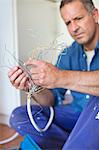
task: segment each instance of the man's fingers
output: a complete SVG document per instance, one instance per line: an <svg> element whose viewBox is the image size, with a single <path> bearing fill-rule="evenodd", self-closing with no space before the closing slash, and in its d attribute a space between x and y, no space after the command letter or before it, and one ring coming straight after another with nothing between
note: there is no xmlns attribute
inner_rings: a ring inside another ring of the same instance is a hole
<svg viewBox="0 0 99 150"><path fill-rule="evenodd" d="M20 69L18 69L18 71L12 73L12 75L10 77L10 81L13 82L22 74L22 70Z"/></svg>
<svg viewBox="0 0 99 150"><path fill-rule="evenodd" d="M15 79L14 85L20 85L18 84L23 83L23 79L26 80L27 78L25 74L26 73L22 73L17 79L16 77L16 81Z"/></svg>
<svg viewBox="0 0 99 150"><path fill-rule="evenodd" d="M10 78L19 68L20 67L16 66L8 72L8 77Z"/></svg>

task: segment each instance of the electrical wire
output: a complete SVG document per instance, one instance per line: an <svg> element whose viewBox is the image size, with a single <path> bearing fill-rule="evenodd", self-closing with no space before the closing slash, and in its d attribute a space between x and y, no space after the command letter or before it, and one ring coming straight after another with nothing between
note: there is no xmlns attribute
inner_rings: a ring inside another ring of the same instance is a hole
<svg viewBox="0 0 99 150"><path fill-rule="evenodd" d="M32 94L28 93L27 98L27 109L29 117L30 120L35 129L39 132L43 132L47 131L50 126L52 123L54 116L54 111L53 107L48 108L50 109L50 116L48 121L44 128L42 128L38 127L38 126L35 121L32 115L31 108L31 95Z"/></svg>
<svg viewBox="0 0 99 150"><path fill-rule="evenodd" d="M0 145L2 145L10 142L17 138L19 134L16 132L14 135L4 140L0 141Z"/></svg>

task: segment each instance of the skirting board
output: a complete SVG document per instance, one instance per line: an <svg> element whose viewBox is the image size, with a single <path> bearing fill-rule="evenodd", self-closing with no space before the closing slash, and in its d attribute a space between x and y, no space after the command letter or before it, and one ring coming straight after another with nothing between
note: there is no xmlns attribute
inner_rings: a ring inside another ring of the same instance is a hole
<svg viewBox="0 0 99 150"><path fill-rule="evenodd" d="M10 117L6 115L2 114L0 114L0 124L5 124L9 126L9 119Z"/></svg>

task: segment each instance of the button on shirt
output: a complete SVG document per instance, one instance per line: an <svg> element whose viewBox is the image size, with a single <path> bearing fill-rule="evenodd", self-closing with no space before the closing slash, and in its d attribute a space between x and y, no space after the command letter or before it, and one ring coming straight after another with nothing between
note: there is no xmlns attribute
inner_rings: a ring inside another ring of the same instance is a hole
<svg viewBox="0 0 99 150"><path fill-rule="evenodd" d="M60 69L63 70L71 70L82 71L86 71L88 70L87 65L87 57L84 51L84 49L83 45L78 44L77 42L73 42L73 44L69 47L64 49L64 51L59 55L56 66ZM90 95L78 92L72 91L71 92L73 98L73 102L70 104L68 104L72 106L70 107L73 107L75 111L82 111L82 110L88 102L90 97ZM92 71L99 70L99 41L98 41L95 49L94 50L94 55L90 64L90 71ZM66 89L60 88L54 88L56 89L52 89L52 91L55 97L56 103L57 104L61 104L64 99L64 94L65 96ZM87 76L86 78L88 78Z"/></svg>

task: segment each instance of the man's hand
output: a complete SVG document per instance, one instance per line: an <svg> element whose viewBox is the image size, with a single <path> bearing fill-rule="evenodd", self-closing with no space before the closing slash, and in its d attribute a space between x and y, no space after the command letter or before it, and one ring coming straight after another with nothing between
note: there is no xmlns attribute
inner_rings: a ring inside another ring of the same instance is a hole
<svg viewBox="0 0 99 150"><path fill-rule="evenodd" d="M10 80L10 81L15 88L18 89L24 90L27 91L29 87L29 83L28 78L25 72L22 72L24 71L20 68L22 67L17 66L13 68L9 71L8 76Z"/></svg>
<svg viewBox="0 0 99 150"><path fill-rule="evenodd" d="M45 88L53 88L57 87L57 83L58 79L59 69L53 65L49 63L42 61L38 60L34 60L30 59L26 62L25 66L26 65L31 67L30 71L32 78L33 82L37 85L39 85Z"/></svg>
<svg viewBox="0 0 99 150"><path fill-rule="evenodd" d="M10 80L10 81L12 84L16 89L20 89L25 91L27 92L31 85L29 81L29 79L28 74L24 72L22 68L18 66L17 66L13 68L9 71L8 76ZM47 83L47 78L46 75L48 73L43 72L45 73L42 73L42 71L39 71L41 67L42 69L42 70L47 67L42 68L44 67L41 65L47 64L42 62L40 63L41 62L35 61L32 62L36 62L32 65L29 65L30 61L29 60L27 64L32 67L30 70L31 74L32 72L33 83L34 81L36 85L37 83L41 85L45 83ZM46 106L50 106L54 105L54 97L51 91L46 89L44 90L38 94L34 93L33 99L35 96L36 101L37 101L42 105ZM41 74L45 74L45 78L46 79L45 81L44 78L40 77L41 76L43 75ZM32 66L36 63L37 62L38 62L35 66L36 67ZM42 67L38 66L39 64L39 62L41 66ZM39 81L42 81L42 83L39 83ZM40 80L37 79L39 78Z"/></svg>

